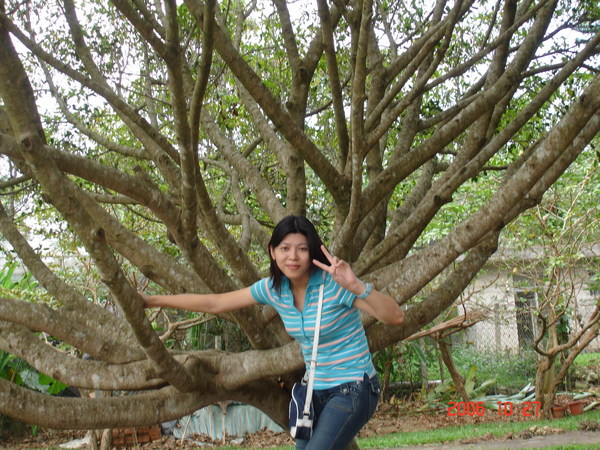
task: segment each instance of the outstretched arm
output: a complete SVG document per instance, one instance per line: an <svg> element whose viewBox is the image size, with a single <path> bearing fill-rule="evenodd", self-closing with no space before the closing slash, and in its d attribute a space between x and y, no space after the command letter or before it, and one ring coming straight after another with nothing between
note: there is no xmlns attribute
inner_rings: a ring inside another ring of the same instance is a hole
<svg viewBox="0 0 600 450"><path fill-rule="evenodd" d="M148 295L140 292L146 308L155 307L168 307L214 314L240 309L257 303L252 296L250 287L246 288L221 294L196 294L190 293L170 295Z"/></svg>
<svg viewBox="0 0 600 450"><path fill-rule="evenodd" d="M394 325L399 325L403 323L405 314L393 298L378 291L373 289L367 297L363 299L357 297L354 302L354 306L370 314L382 322ZM366 284L356 277L349 264L345 261L331 255L323 245L322 248L323 252L329 261L331 265L327 266L319 261L313 259L313 263L318 267L330 273L335 281L343 287L358 296L364 293L366 288Z"/></svg>

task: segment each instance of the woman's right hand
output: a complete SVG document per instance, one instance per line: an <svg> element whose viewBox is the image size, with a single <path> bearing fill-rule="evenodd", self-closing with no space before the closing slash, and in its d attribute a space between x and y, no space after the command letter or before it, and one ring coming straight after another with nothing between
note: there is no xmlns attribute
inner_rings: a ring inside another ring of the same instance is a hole
<svg viewBox="0 0 600 450"><path fill-rule="evenodd" d="M150 308L154 306L153 304L152 306L152 296L149 295L141 291L137 291L143 301L144 308Z"/></svg>
<svg viewBox="0 0 600 450"><path fill-rule="evenodd" d="M142 299L144 304L144 308L159 307L165 307L182 309L207 313L212 314L217 314L240 309L257 303L252 296L250 287L239 290L220 294L198 294L188 293L169 295L149 295L139 291L138 292Z"/></svg>

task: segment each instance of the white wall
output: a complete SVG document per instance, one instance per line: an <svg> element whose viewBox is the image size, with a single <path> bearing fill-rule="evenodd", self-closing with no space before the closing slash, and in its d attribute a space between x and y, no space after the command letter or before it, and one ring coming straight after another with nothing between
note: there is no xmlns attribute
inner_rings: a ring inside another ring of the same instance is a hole
<svg viewBox="0 0 600 450"><path fill-rule="evenodd" d="M517 289L514 285L512 273L494 268L487 268L472 284L463 295L464 302L468 310L485 309L488 313L488 319L480 322L467 330L467 340L483 351L519 351L519 340L525 338L526 330L522 324L521 329L521 336L519 336L519 328L517 324L517 311L515 300ZM594 299L591 292L587 287L587 270L578 270L575 275L576 283L575 290L574 315L582 318L585 322L590 316L599 298ZM600 351L600 337L594 340L585 350L589 351ZM576 331L580 329L580 324L575 320L571 320L570 324ZM537 321L532 319L533 331L537 336Z"/></svg>

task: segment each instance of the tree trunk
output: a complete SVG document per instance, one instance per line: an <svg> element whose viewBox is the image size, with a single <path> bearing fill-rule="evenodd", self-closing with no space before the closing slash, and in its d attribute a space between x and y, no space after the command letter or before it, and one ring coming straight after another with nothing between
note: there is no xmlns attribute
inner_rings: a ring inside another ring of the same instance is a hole
<svg viewBox="0 0 600 450"><path fill-rule="evenodd" d="M421 388L422 392L426 392L428 388L429 384L428 379L427 365L425 361L421 360L420 361L420 366L422 381L422 386ZM425 342L423 339L419 339L419 344L418 344L420 348L422 353L425 354L426 350Z"/></svg>
<svg viewBox="0 0 600 450"><path fill-rule="evenodd" d="M444 363L448 369L453 380L457 391L465 402L470 402L470 399L464 387L464 383L463 378L458 371L455 366L453 362L450 350L448 345L443 338L438 340L438 343L442 357Z"/></svg>
<svg viewBox="0 0 600 450"><path fill-rule="evenodd" d="M385 398L386 395L389 387L390 379L391 365L391 361L386 361L385 365L384 366L384 371L382 381L382 398Z"/></svg>
<svg viewBox="0 0 600 450"><path fill-rule="evenodd" d="M97 450L99 449L98 442L98 436L96 430L90 430L87 432L87 436L89 440L87 446L87 450Z"/></svg>
<svg viewBox="0 0 600 450"><path fill-rule="evenodd" d="M538 363L535 386L536 390L536 401L540 401L541 405L542 417L548 419L552 417L551 408L554 403L554 399L556 392L556 384L554 378L554 357L543 357Z"/></svg>
<svg viewBox="0 0 600 450"><path fill-rule="evenodd" d="M112 447L112 429L104 429L102 432L100 450L110 450Z"/></svg>

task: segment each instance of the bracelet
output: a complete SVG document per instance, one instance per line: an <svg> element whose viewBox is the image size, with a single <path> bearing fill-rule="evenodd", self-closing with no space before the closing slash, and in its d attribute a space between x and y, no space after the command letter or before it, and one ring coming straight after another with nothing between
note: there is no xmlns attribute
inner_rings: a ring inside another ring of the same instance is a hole
<svg viewBox="0 0 600 450"><path fill-rule="evenodd" d="M362 283L365 285L365 289L363 293L359 295L357 295L357 298L363 299L367 298L370 294L372 290L373 287L371 283L367 282L368 283Z"/></svg>

